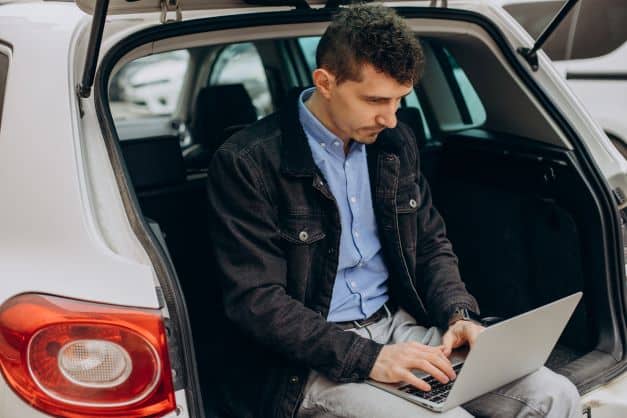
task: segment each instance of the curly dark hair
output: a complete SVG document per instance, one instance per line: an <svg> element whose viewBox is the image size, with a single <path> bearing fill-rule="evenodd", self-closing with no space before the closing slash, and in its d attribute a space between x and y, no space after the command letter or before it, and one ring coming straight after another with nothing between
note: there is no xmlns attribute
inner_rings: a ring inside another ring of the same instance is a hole
<svg viewBox="0 0 627 418"><path fill-rule="evenodd" d="M417 83L421 77L424 65L424 56L420 43L403 20L393 9L377 4L359 4L342 9L337 13L320 40L316 53L317 68L325 68L334 74L338 83L349 80L361 81L361 67L365 64L369 64L393 78L401 84Z"/></svg>

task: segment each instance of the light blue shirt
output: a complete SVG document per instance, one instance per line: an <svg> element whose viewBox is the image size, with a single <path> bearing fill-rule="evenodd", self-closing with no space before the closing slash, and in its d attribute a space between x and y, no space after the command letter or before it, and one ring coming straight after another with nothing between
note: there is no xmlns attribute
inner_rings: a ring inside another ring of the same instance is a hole
<svg viewBox="0 0 627 418"><path fill-rule="evenodd" d="M342 140L326 128L309 110L304 103L316 89L311 87L301 94L299 102L299 117L311 149L314 161L324 177L336 201L340 216L341 230L338 267L327 320L331 322L341 322L367 318L377 311L388 300L387 285L388 272L383 260L381 247L373 208L365 145L351 140L349 152L345 154Z"/></svg>

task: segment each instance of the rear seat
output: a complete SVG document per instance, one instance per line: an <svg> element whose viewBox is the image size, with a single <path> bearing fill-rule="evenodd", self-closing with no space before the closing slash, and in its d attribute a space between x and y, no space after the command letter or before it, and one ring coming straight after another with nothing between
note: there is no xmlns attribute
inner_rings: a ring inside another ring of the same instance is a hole
<svg viewBox="0 0 627 418"><path fill-rule="evenodd" d="M243 84L231 84L227 85L216 85L203 88L198 95L191 126L191 135L195 144L184 151L183 156L188 171L204 171L208 166L211 158L215 152L229 136L238 130L256 121L257 113L250 97Z"/></svg>
<svg viewBox="0 0 627 418"><path fill-rule="evenodd" d="M206 271L206 265L200 263L200 260L206 260L209 247L207 236L209 228L209 222L207 214L207 201L205 187L205 178L187 179L178 136L157 137L138 140L122 141L121 148L144 216L157 222L164 233L167 244L183 286L196 280L196 275L200 271Z"/></svg>

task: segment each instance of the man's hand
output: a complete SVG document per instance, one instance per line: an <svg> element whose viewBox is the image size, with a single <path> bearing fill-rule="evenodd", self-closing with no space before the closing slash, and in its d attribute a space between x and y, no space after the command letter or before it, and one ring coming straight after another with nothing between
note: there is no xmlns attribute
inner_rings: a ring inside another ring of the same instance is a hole
<svg viewBox="0 0 627 418"><path fill-rule="evenodd" d="M443 352L448 358L451 354L452 350L468 343L472 348L478 336L485 328L477 323L465 320L459 320L450 326L446 333L444 335L442 340L443 346Z"/></svg>
<svg viewBox="0 0 627 418"><path fill-rule="evenodd" d="M448 358L444 355L442 346L433 347L414 342L406 342L397 344L385 345L380 352L370 373L370 379L386 383L396 383L403 381L408 383L423 391L428 391L432 388L425 382L414 375L411 370L420 370L432 376L437 380L444 384L455 378L456 375Z"/></svg>

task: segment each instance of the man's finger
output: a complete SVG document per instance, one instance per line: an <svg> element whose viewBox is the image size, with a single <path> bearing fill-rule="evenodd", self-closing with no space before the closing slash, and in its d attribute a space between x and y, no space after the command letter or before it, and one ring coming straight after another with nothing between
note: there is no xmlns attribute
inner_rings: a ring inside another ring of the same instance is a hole
<svg viewBox="0 0 627 418"><path fill-rule="evenodd" d="M401 374L401 379L405 382L425 392L431 391L431 386L416 376L409 370L404 370Z"/></svg>
<svg viewBox="0 0 627 418"><path fill-rule="evenodd" d="M452 380L456 378L456 374L451 363L449 359L444 356L440 353L424 356L428 361L440 371L446 375L449 380ZM441 383L447 383L446 381Z"/></svg>
<svg viewBox="0 0 627 418"><path fill-rule="evenodd" d="M418 359L409 366L413 369L422 371L428 374L433 377L440 382L444 384L448 383L450 380L448 376L441 370L428 360L425 358L421 358L423 359Z"/></svg>
<svg viewBox="0 0 627 418"><path fill-rule="evenodd" d="M447 331L444 335L442 341L442 350L444 354L448 357L451 355L455 338L450 331Z"/></svg>

